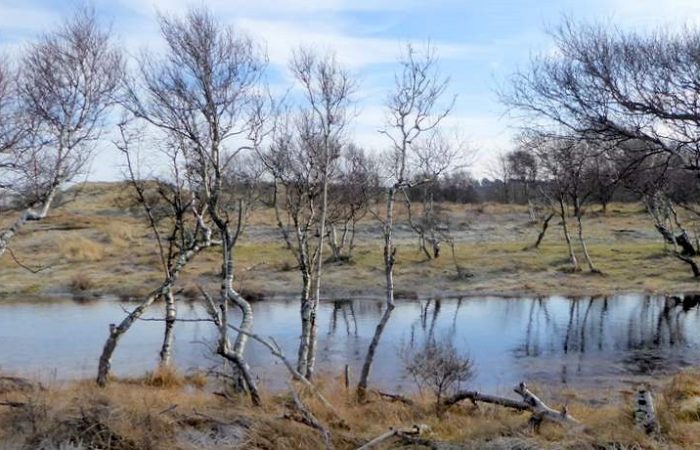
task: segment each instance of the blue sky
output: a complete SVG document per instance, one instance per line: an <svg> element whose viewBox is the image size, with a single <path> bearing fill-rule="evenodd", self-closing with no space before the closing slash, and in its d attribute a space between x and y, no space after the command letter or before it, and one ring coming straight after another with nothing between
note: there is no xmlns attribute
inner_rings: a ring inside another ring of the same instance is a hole
<svg viewBox="0 0 700 450"><path fill-rule="evenodd" d="M223 22L232 24L266 43L275 80L282 86L289 82L285 75L289 51L302 43L336 51L338 58L360 79L359 112L354 128L355 140L369 148L381 148L385 143L377 132L383 120L382 105L390 84L396 58L407 41L418 44L429 41L437 48L443 73L451 77L451 91L459 96L448 125L466 138L479 154L471 170L477 176L487 175L497 154L509 148L516 123L503 115L504 109L494 92L517 67L526 65L531 55L553 51L546 29L554 26L565 16L591 21L606 21L626 28L643 29L665 26L697 25L700 20L700 0L596 0L586 1L562 0L493 0L489 1L459 0L422 1L418 0L214 0L193 2L185 0L93 0L100 17L111 23L118 38L130 53L136 54L144 45L157 51L160 44L155 17L156 11L178 13L190 6L207 5ZM0 0L0 50L11 55L42 31L48 29L80 3L75 1L45 0ZM119 155L107 145L103 145L94 164L91 179L115 179L119 177Z"/></svg>

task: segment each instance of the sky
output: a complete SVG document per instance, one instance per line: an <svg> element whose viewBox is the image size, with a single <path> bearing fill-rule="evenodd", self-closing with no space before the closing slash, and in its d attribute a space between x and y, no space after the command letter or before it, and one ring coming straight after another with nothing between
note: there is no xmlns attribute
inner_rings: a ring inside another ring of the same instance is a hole
<svg viewBox="0 0 700 450"><path fill-rule="evenodd" d="M274 81L281 90L292 83L286 70L291 50L301 45L311 45L322 51L332 51L359 81L357 95L358 113L353 125L353 140L369 149L381 149L388 144L378 132L384 119L383 105L391 86L397 58L408 42L420 46L430 42L438 52L441 72L450 78L449 92L457 96L455 107L445 125L465 139L476 153L469 169L476 177L488 176L494 167L497 155L510 148L519 123L507 115L495 92L507 86L510 75L519 68L525 68L532 56L554 51L548 32L566 17L591 22L600 21L635 30L700 25L700 1L694 0L433 0L202 0L194 2L185 0L92 0L93 5L101 19L111 24L117 39L130 55L137 55L142 47L157 51L161 44L156 19L157 12L180 14L189 7L207 5L223 23L232 25L259 40L267 49ZM13 55L43 31L47 31L81 3L77 1L47 0L0 0L0 54ZM115 180L121 177L121 157L111 145L103 143L99 149L90 174L90 180Z"/></svg>

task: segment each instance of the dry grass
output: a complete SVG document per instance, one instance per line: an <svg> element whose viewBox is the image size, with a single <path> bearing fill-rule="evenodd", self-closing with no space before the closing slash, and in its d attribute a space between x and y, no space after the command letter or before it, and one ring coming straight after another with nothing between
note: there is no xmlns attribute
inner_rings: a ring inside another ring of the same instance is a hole
<svg viewBox="0 0 700 450"><path fill-rule="evenodd" d="M77 236L72 236L59 242L59 250L62 256L71 262L97 262L102 260L104 256L104 246L88 238Z"/></svg>
<svg viewBox="0 0 700 450"><path fill-rule="evenodd" d="M77 293L92 290L95 286L94 282L90 276L84 273L76 273L71 279L70 283L70 287L72 291Z"/></svg>
<svg viewBox="0 0 700 450"><path fill-rule="evenodd" d="M450 216L459 264L474 276L458 279L448 247L438 260L426 261L417 248L415 238L399 219L397 228L398 261L395 268L397 289L413 295L458 294L544 295L549 294L611 294L619 292L676 292L697 290L697 284L683 263L669 255L640 205L634 204L612 204L605 215L596 207L588 207L584 222L591 255L605 276L591 276L584 272L569 274L566 249L557 219L552 220L547 236L538 250L522 251L537 236L539 224L530 224L526 206L520 205L488 204L472 205L451 204L443 206ZM136 297L152 289L162 270L155 243L142 220L123 210L123 187L107 183L85 185L76 200L54 209L46 221L30 224L13 242L13 249L26 265L37 266L58 262L52 270L43 272L41 278L19 267L8 258L0 258L0 293L44 293L60 285L69 290L74 273L88 271L95 284L93 292ZM300 288L300 279L293 256L283 246L270 209L257 209L251 215L248 235L242 239L236 250L236 288L267 295L290 294L290 289ZM384 279L379 224L369 216L360 223L356 249L351 264L326 264L324 295L382 295ZM210 249L198 256L182 275L182 287L211 283L221 268L216 249ZM400 204L396 214L404 214ZM10 214L0 221L11 220Z"/></svg>
<svg viewBox="0 0 700 450"><path fill-rule="evenodd" d="M295 420L297 415L287 394L263 393L264 407L253 409L245 398L223 398L189 384L186 378L172 372L162 372L137 380L115 381L103 390L88 382L54 386L44 391L3 393L3 399L25 403L21 408L0 408L0 442L14 444L19 448L58 448L62 444L83 445L75 448L97 448L117 450L146 449L213 449L218 448L307 449L323 448L322 439L317 431ZM518 448L639 449L689 448L700 441L700 417L684 413L684 402L698 401L700 393L698 374L689 371L664 382L658 392L656 404L662 427L662 434L659 440L645 435L634 427L628 398L617 396L603 405L590 403L587 393L566 392L571 414L583 422L586 430L578 431L545 424L537 435L528 428L528 415L493 406L464 404L452 408L438 420L429 398L416 398L414 407L370 396L365 403L357 403L353 391L347 391L338 379L326 378L318 383L324 394L335 406L343 420L337 420L309 393L298 387L306 404L331 431L336 449L354 449L392 427L404 427L419 423L430 426L429 439L454 443L473 448L513 449ZM379 448L407 448L396 441ZM546 391L541 393L544 399L549 397Z"/></svg>

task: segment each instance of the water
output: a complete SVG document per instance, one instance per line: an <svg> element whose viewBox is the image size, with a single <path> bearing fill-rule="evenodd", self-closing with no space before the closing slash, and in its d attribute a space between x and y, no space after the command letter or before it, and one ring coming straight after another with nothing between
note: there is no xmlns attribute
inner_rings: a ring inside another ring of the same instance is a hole
<svg viewBox="0 0 700 450"><path fill-rule="evenodd" d="M634 382L644 377L671 373L690 365L700 365L700 296L673 297L625 295L623 296L573 299L560 297L503 299L485 298L402 300L398 302L380 343L372 373L372 383L392 390L413 389L413 383L404 374L401 354L409 353L430 337L450 340L473 360L476 374L470 385L482 390L502 390L522 381L581 387L615 387L626 381ZM60 379L89 378L95 375L97 361L110 323L118 321L133 304L104 299L87 303L61 299L45 301L0 301L0 371ZM337 376L347 363L356 378L383 308L383 302L363 299L330 301L321 304L319 314L318 369ZM124 376L140 375L155 367L162 338L163 323L154 321L137 322L120 343L113 361L114 374ZM271 300L255 303L255 332L263 336L273 336L291 359L295 359L299 327L299 308L296 300ZM181 322L176 325L175 360L181 371L212 368L218 361L211 351L215 333L213 325L207 322ZM259 343L251 342L246 355L254 372L267 387L281 387L287 376L285 369ZM179 314L183 319L206 318L204 310L197 304L180 303ZM156 306L143 317L155 318L162 314L162 306Z"/></svg>

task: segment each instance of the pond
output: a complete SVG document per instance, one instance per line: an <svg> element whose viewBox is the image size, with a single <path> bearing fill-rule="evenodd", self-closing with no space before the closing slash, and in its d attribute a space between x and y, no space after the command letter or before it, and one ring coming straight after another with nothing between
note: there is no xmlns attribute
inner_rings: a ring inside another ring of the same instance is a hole
<svg viewBox="0 0 700 450"><path fill-rule="evenodd" d="M612 297L482 298L453 298L398 301L378 348L371 379L373 385L393 390L413 389L413 381L405 376L402 356L410 353L430 338L447 339L472 358L476 374L470 384L478 389L502 391L522 380L555 386L592 387L617 387L622 383L639 381L645 377L671 373L690 365L700 365L700 296L668 296L622 295ZM109 324L118 321L133 304L108 299L86 302L53 299L46 301L0 301L0 371L59 380L93 377ZM322 302L319 313L319 339L317 363L320 372L339 375L347 363L356 381L369 344L384 307L383 302L365 299L346 299ZM136 376L155 368L162 337L163 322L139 321L118 346L112 365L115 375ZM295 356L299 332L299 308L297 300L265 300L254 304L255 318L254 332L264 336L273 336L292 360ZM205 322L180 322L176 325L175 360L182 372L213 367L218 362L211 350L215 334L212 324ZM246 356L255 374L266 387L281 387L288 374L261 344L250 342ZM199 304L179 303L180 318L206 318L206 313ZM162 315L162 307L157 305L144 317L156 318Z"/></svg>

